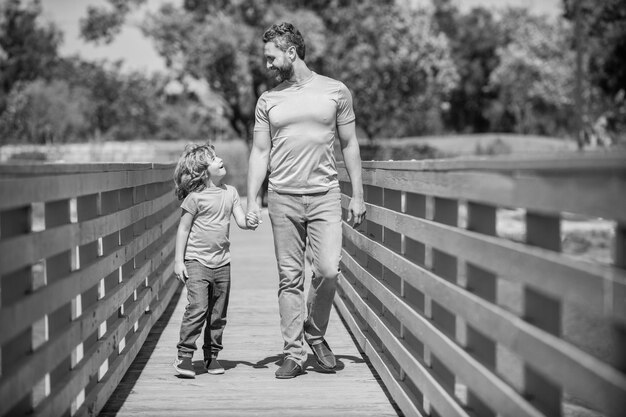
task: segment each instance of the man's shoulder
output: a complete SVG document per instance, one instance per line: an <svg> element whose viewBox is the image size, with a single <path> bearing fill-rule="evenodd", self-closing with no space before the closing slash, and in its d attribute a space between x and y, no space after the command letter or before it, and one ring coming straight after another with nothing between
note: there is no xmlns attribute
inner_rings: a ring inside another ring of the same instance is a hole
<svg viewBox="0 0 626 417"><path fill-rule="evenodd" d="M316 73L315 74L316 78L313 80L319 83L320 83L333 86L337 88L344 85L344 83L339 80L323 75Z"/></svg>

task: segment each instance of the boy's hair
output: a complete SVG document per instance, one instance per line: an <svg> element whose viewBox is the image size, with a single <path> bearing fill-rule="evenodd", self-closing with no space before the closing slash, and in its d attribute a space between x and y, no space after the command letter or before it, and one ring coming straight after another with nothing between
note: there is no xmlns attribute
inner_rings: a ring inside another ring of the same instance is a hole
<svg viewBox="0 0 626 417"><path fill-rule="evenodd" d="M174 179L176 186L175 193L178 199L182 200L190 193L196 191L202 191L205 187L205 182L209 175L208 170L208 166L216 156L213 145L204 144L200 145L190 144L186 146L184 151L178 162L174 172Z"/></svg>
<svg viewBox="0 0 626 417"><path fill-rule="evenodd" d="M286 22L273 25L265 31L262 38L264 43L273 42L281 51L285 52L290 46L295 46L297 55L300 59L304 60L305 56L305 43L303 37L299 31L295 28L293 24Z"/></svg>

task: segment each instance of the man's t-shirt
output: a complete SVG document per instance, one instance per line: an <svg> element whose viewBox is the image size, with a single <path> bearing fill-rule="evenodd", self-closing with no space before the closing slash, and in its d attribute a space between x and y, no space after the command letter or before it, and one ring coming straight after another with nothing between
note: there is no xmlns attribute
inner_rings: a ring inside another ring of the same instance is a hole
<svg viewBox="0 0 626 417"><path fill-rule="evenodd" d="M269 189L275 192L301 194L323 192L339 186L333 149L337 126L355 121L351 94L345 85L339 81L313 73L310 78L300 83L284 82L275 88L262 94L257 103L255 114L255 132L269 131L271 137Z"/></svg>
<svg viewBox="0 0 626 417"><path fill-rule="evenodd" d="M234 207L241 205L238 193L234 187L227 185L220 187L206 188L202 191L189 193L182 203L180 207L194 216L187 243L184 260L196 260L208 267L216 268L230 263L229 239L230 219Z"/></svg>

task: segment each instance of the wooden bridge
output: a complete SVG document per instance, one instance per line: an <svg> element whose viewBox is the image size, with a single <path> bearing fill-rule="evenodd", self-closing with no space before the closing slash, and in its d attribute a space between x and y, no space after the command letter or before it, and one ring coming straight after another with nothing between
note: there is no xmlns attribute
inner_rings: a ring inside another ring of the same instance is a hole
<svg viewBox="0 0 626 417"><path fill-rule="evenodd" d="M576 154L523 159L508 157L411 162L364 162L363 175L369 220L357 231L344 225L343 272L328 335L340 366L335 374L320 373L311 359L305 375L284 382L273 377L282 349L276 300L277 280L268 218L256 233L232 228L233 286L223 358L227 372L222 377L201 373L193 380L176 378L172 365L185 293L172 274L173 240L180 211L172 193L172 165L114 164L0 166L0 415L213 415L506 416L621 416L626 408L626 154ZM590 257L571 252L591 243L576 232L588 228L586 235L599 242ZM350 192L346 174L341 172L344 208L348 206Z"/></svg>

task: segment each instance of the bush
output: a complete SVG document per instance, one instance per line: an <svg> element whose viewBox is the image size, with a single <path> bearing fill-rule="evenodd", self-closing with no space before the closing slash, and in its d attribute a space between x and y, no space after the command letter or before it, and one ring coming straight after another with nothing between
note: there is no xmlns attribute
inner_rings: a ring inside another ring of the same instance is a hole
<svg viewBox="0 0 626 417"><path fill-rule="evenodd" d="M508 154L512 153L512 147L501 139L498 138L488 143L484 146L480 142L476 144L475 151L474 150L475 155L499 155Z"/></svg>
<svg viewBox="0 0 626 417"><path fill-rule="evenodd" d="M24 151L13 154L9 156L8 160L13 162L18 161L30 162L35 161L47 161L47 156L45 152L33 150L34 151Z"/></svg>

